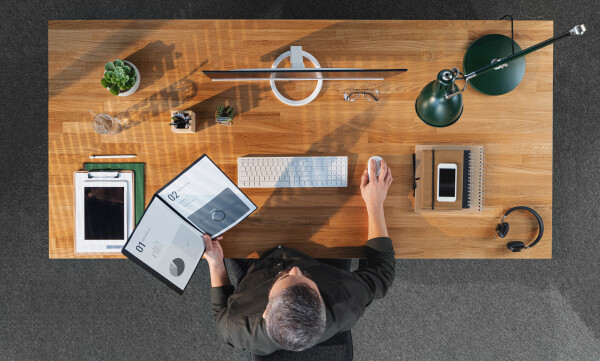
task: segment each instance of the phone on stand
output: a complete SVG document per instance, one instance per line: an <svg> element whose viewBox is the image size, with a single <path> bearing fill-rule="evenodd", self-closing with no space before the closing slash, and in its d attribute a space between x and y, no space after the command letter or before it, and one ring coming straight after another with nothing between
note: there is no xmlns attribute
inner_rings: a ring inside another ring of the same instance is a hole
<svg viewBox="0 0 600 361"><path fill-rule="evenodd" d="M456 200L457 169L457 165L449 163L438 163L437 186L437 200L440 202L455 202Z"/></svg>

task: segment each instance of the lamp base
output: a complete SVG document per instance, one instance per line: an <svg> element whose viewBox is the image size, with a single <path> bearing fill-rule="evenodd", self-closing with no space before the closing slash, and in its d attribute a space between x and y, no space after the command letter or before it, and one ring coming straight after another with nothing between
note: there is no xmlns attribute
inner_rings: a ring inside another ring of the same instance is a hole
<svg viewBox="0 0 600 361"><path fill-rule="evenodd" d="M514 42L514 53L521 51L520 46L510 38L506 36L498 34L490 34L480 38L471 44L464 56L463 64L464 74L468 74L485 66L490 64L495 59L500 59L513 54L512 45ZM501 95L509 92L516 88L523 78L526 65L525 58L523 57L511 61L498 70L491 70L486 73L468 80L469 84L476 90L487 95Z"/></svg>

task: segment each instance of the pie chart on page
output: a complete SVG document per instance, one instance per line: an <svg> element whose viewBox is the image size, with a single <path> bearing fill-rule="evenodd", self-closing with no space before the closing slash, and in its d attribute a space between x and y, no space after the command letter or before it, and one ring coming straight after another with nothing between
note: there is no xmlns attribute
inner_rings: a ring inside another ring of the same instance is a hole
<svg viewBox="0 0 600 361"><path fill-rule="evenodd" d="M185 268L185 266L184 261L180 258L176 258L171 261L169 268L170 272L172 276L176 277L180 276L183 272Z"/></svg>

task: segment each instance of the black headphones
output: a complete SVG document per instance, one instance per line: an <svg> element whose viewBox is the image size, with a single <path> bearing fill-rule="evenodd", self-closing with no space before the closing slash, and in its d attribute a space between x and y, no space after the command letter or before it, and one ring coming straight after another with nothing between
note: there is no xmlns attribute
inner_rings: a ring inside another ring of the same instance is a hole
<svg viewBox="0 0 600 361"><path fill-rule="evenodd" d="M507 234L509 230L509 223L504 222L504 219L511 213L516 210L524 210L528 211L535 216L538 223L539 231L537 238L528 246L525 246L524 242L518 241L512 241L507 244L507 248L513 252L519 252L523 249L528 249L532 247L538 243L541 239L543 235L544 229L544 225L541 217L536 211L531 208L524 206L518 206L510 209L506 212L502 218L500 223L496 226L496 231L499 237L504 238Z"/></svg>

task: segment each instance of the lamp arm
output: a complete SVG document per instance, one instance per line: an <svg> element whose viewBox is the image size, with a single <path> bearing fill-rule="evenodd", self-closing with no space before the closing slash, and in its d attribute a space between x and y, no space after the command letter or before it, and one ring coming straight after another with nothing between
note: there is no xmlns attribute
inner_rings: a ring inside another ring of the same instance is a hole
<svg viewBox="0 0 600 361"><path fill-rule="evenodd" d="M451 73L452 73L455 80L464 80L465 82L463 88L456 91L457 92L446 94L444 96L446 100L447 100L458 94L463 93L466 88L468 79L466 77L458 68L452 68ZM461 78L460 74L461 75L463 76Z"/></svg>
<svg viewBox="0 0 600 361"><path fill-rule="evenodd" d="M576 26L572 29L567 32L544 41L514 54L510 55L490 64L468 74L463 77L467 80L483 74L504 64L508 62L522 57L530 53L540 49L553 43L558 40L568 36L575 35L581 35L586 32L586 28L584 24Z"/></svg>

